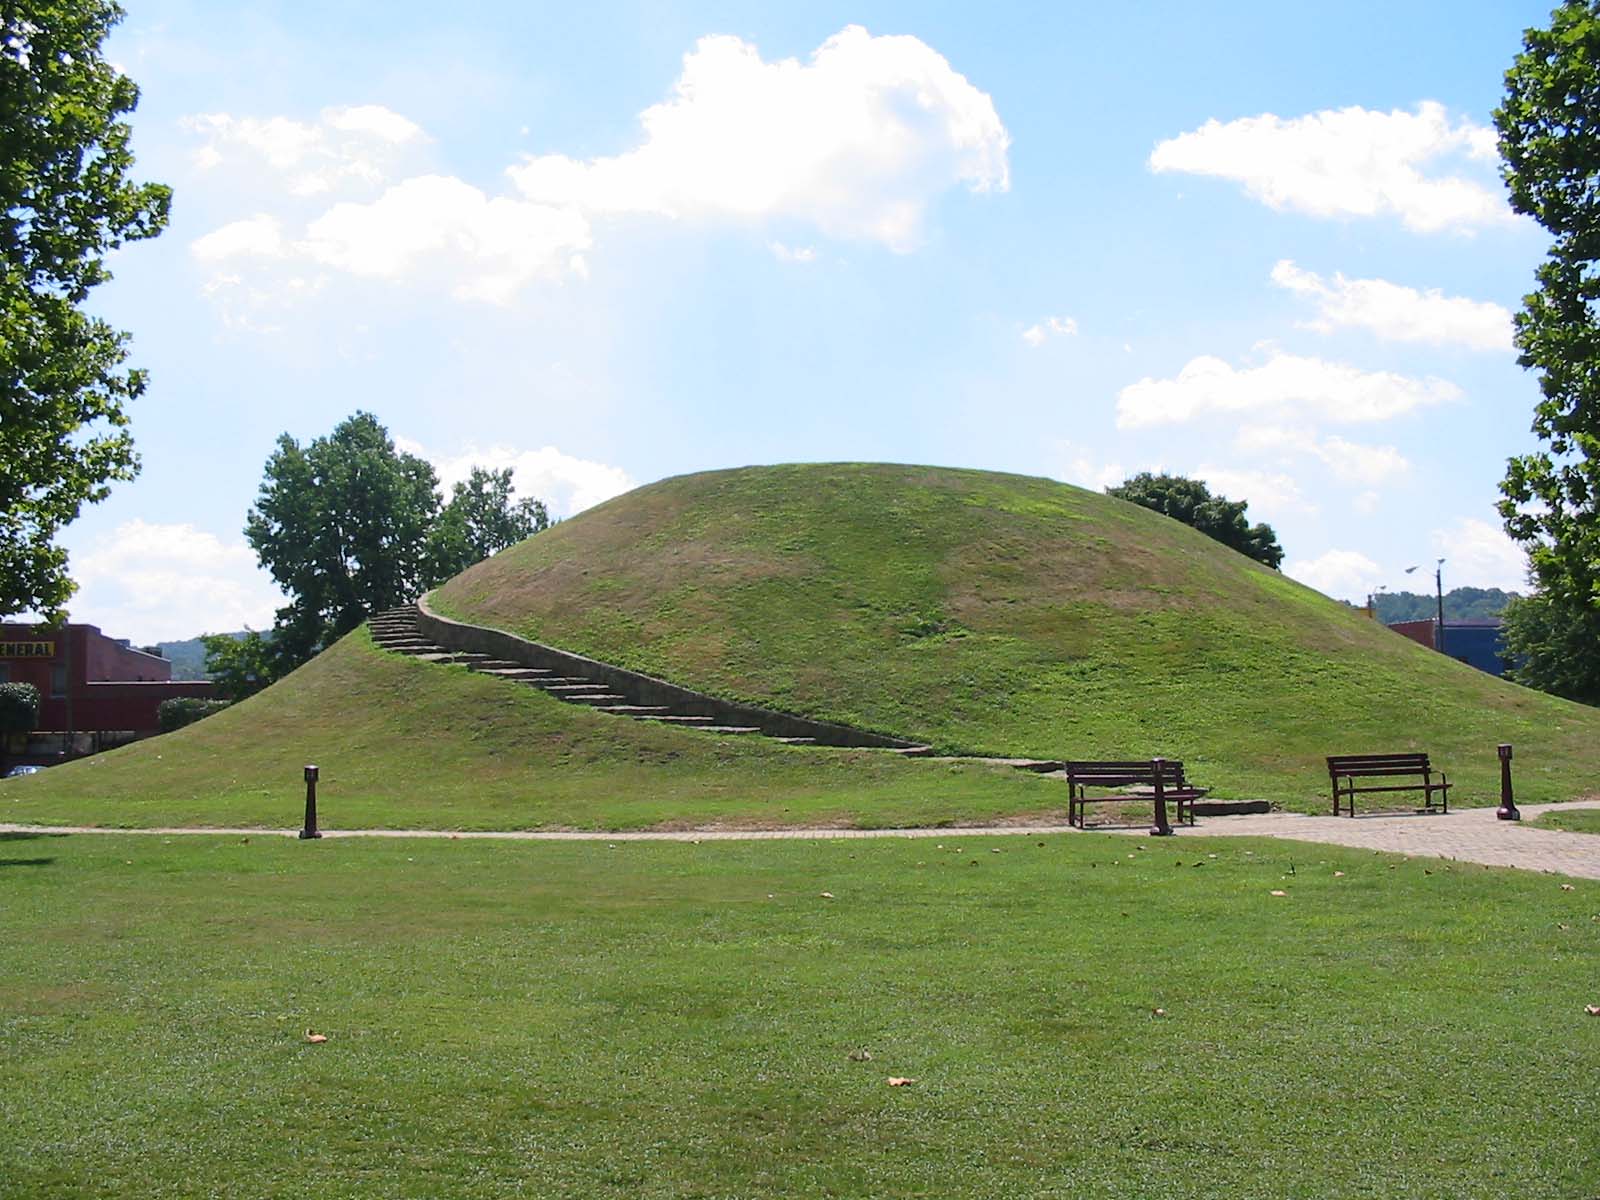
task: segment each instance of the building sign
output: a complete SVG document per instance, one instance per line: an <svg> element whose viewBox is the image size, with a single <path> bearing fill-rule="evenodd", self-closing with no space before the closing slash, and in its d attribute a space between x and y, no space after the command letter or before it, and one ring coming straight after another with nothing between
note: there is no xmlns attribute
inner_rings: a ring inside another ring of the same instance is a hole
<svg viewBox="0 0 1600 1200"><path fill-rule="evenodd" d="M0 641L0 658L54 658L56 651L56 644L52 641Z"/></svg>

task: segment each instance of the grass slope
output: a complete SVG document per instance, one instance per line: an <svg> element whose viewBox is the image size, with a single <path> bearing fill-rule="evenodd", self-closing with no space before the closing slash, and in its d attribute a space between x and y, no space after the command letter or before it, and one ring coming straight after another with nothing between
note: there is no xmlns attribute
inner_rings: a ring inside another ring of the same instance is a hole
<svg viewBox="0 0 1600 1200"><path fill-rule="evenodd" d="M111 836L0 839L0 1058L1 1197L173 1196L404 1197L997 1197L1558 1198L1600 1195L1593 1065L1600 1051L1593 965L1600 950L1600 890L1592 884L1326 849L1207 839L1182 846L1089 836L931 842L557 845Z"/></svg>
<svg viewBox="0 0 1600 1200"><path fill-rule="evenodd" d="M1422 749L1458 783L1457 802L1492 803L1498 795L1496 743L1515 743L1519 799L1568 800L1600 777L1600 712L1504 683L1416 645L1178 523L1130 504L1052 481L982 472L905 466L836 464L752 468L673 478L612 500L471 568L435 594L439 610L732 697L936 743L945 749L1043 757L1176 756L1222 795L1270 797L1304 809L1326 804L1324 754Z"/></svg>
<svg viewBox="0 0 1600 1200"><path fill-rule="evenodd" d="M719 737L600 714L458 668L434 666L378 650L361 630L256 697L180 731L0 784L0 821L144 827L181 824L295 827L302 817L302 764L318 763L321 821L332 828L631 828L678 824L919 824L1053 811L1065 803L1061 785L1002 768L918 763L877 751L806 750L755 737Z"/></svg>

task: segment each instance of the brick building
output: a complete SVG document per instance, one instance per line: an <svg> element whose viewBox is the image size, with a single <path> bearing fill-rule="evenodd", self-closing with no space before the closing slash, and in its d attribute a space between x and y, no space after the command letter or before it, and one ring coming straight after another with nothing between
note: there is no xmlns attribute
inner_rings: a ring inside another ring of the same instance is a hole
<svg viewBox="0 0 1600 1200"><path fill-rule="evenodd" d="M158 732L157 708L162 700L179 696L211 697L214 689L209 681L172 681L170 661L108 637L93 625L70 624L55 628L16 624L0 624L0 682L27 682L37 687L40 695L39 730L71 734L117 734L143 736Z"/></svg>
<svg viewBox="0 0 1600 1200"><path fill-rule="evenodd" d="M1503 676L1508 665L1501 637L1502 621L1498 618L1447 620L1444 624L1444 650L1451 656L1493 675ZM1438 649L1438 624L1436 619L1427 618L1421 620L1389 623L1389 628L1431 649Z"/></svg>

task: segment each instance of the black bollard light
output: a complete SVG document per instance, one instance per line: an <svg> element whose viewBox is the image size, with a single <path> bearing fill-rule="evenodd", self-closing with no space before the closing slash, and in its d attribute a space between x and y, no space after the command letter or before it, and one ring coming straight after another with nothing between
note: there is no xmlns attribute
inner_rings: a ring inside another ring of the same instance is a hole
<svg viewBox="0 0 1600 1200"><path fill-rule="evenodd" d="M1497 819L1502 820L1519 821L1521 815L1514 802L1511 772L1512 744L1501 744L1497 747L1501 770L1501 796L1500 805L1496 813Z"/></svg>
<svg viewBox="0 0 1600 1200"><path fill-rule="evenodd" d="M1151 761L1154 773L1154 823L1149 832L1151 836L1170 836L1174 833L1168 819L1164 789L1164 759L1156 758Z"/></svg>
<svg viewBox="0 0 1600 1200"><path fill-rule="evenodd" d="M304 776L306 787L304 826L297 836L301 839L316 839L322 836L317 826L316 787L318 776L318 767L314 765L305 765Z"/></svg>

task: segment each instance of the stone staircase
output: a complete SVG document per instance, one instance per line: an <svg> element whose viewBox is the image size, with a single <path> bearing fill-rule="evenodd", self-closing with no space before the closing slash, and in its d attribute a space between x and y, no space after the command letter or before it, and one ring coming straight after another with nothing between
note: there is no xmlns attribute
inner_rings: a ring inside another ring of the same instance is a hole
<svg viewBox="0 0 1600 1200"><path fill-rule="evenodd" d="M432 640L420 630L418 607L414 604L379 612L367 622L375 643L387 651L410 656L424 662L459 665L514 685L534 687L563 702L584 705L618 717L666 723L726 736L763 734L761 726L718 722L718 718L671 705L634 703L599 679L586 677L573 671L527 665L486 654L451 649ZM793 745L838 745L822 736L788 736L769 734L778 742ZM885 746L889 752L914 757L932 755L932 747L922 745Z"/></svg>

